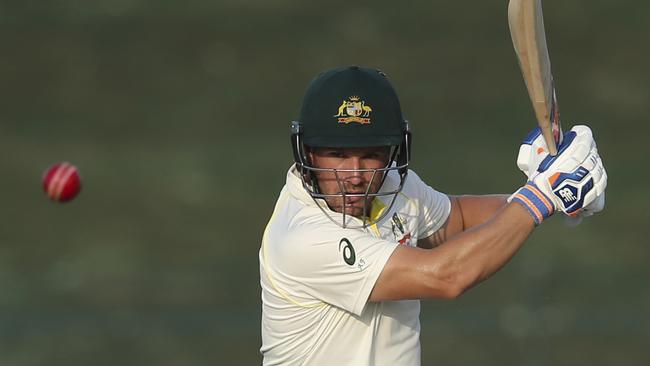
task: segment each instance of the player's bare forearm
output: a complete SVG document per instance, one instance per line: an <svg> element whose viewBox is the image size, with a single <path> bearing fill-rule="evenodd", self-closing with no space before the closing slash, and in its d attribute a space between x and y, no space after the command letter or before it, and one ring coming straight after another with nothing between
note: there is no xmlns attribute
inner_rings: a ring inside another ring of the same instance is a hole
<svg viewBox="0 0 650 366"><path fill-rule="evenodd" d="M445 242L450 238L463 231L481 224L487 221L506 205L507 195L463 195L461 196L449 196L451 203L451 208L449 217L445 225L434 234L418 241L418 246L422 248L429 249L433 248Z"/></svg>
<svg viewBox="0 0 650 366"><path fill-rule="evenodd" d="M519 204L511 203L500 210L490 219L451 238L443 245L430 250L400 246L396 249L377 282L369 300L373 301L425 298L455 298L470 288L491 276L507 263L522 245L534 228L534 222L529 213Z"/></svg>

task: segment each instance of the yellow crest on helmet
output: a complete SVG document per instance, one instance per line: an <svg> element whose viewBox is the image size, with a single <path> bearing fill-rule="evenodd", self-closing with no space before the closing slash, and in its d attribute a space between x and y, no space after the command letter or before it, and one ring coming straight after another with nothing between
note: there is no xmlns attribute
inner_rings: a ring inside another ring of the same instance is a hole
<svg viewBox="0 0 650 366"><path fill-rule="evenodd" d="M358 96L351 96L346 99L344 99L338 109L338 114L334 115L334 117L338 117L338 123L342 123L347 124L353 122L364 124L370 124L371 122L370 115L373 109L368 105Z"/></svg>

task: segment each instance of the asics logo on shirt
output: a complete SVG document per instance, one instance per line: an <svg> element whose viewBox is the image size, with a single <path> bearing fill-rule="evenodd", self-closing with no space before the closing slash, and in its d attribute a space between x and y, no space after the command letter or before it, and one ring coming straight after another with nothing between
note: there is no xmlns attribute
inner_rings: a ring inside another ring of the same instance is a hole
<svg viewBox="0 0 650 366"><path fill-rule="evenodd" d="M340 240L339 245L339 251L342 251L343 257L345 263L351 266L355 264L356 260L356 256L354 248L350 242L347 238L344 238Z"/></svg>

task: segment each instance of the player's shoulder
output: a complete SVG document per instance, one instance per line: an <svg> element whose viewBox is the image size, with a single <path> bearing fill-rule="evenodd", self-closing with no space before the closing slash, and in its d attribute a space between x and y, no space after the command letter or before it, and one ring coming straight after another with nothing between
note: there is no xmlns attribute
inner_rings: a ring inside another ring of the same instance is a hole
<svg viewBox="0 0 650 366"><path fill-rule="evenodd" d="M316 206L297 205L283 220L278 220L270 229L268 239L271 245L275 247L280 251L290 251L294 253L307 251L323 243L332 241L341 236L344 229L330 221Z"/></svg>
<svg viewBox="0 0 650 366"><path fill-rule="evenodd" d="M264 250L266 254L268 265L278 271L288 276L307 276L320 268L324 268L340 261L340 244L346 238L356 243L356 239L367 234L354 229L344 229L327 219L323 213L318 210L319 215L307 213L311 210L307 208L297 213L291 220L281 227L276 227L269 234L264 243Z"/></svg>
<svg viewBox="0 0 650 366"><path fill-rule="evenodd" d="M347 230L334 223L324 214L318 209L310 207L302 210L296 214L291 222L286 228L284 235L284 240L291 245L299 245L304 248L335 240L345 234Z"/></svg>
<svg viewBox="0 0 650 366"><path fill-rule="evenodd" d="M420 196L422 192L429 188L429 187L420 177L414 170L409 169L401 191L402 194L412 198L416 198ZM391 181L392 181L391 185L399 185L399 173L395 172L391 172L394 174L389 175Z"/></svg>
<svg viewBox="0 0 650 366"><path fill-rule="evenodd" d="M426 184L414 170L410 169L409 169L407 174L406 183L404 183L408 186L415 186L426 185Z"/></svg>

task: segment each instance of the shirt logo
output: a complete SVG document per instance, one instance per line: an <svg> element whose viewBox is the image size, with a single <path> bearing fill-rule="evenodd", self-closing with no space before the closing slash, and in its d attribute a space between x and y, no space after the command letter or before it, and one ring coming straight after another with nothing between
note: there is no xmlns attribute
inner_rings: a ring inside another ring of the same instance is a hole
<svg viewBox="0 0 650 366"><path fill-rule="evenodd" d="M406 244L410 243L411 235L409 232L402 237L402 239L398 240L398 243L401 245L408 245Z"/></svg>
<svg viewBox="0 0 650 366"><path fill-rule="evenodd" d="M370 115L373 109L368 105L358 96L351 96L346 99L344 99L338 109L338 114L334 115L334 117L338 117L337 122L347 124L353 122L364 124L370 124L371 122Z"/></svg>
<svg viewBox="0 0 650 366"><path fill-rule="evenodd" d="M410 232L405 232L404 224L402 220L397 213L394 213L392 217L391 226L392 231L396 241L401 245L409 245L412 237ZM401 239L396 239L401 236Z"/></svg>
<svg viewBox="0 0 650 366"><path fill-rule="evenodd" d="M392 217L392 223L391 221L392 229L393 233L397 236L396 232L396 228L400 231L401 235L405 233L404 226L402 222L402 221L397 214L398 213L394 213Z"/></svg>
<svg viewBox="0 0 650 366"><path fill-rule="evenodd" d="M344 238L340 240L339 247L339 251L342 251L345 263L351 266L355 264L356 260L356 256L354 248L350 242L347 238ZM345 244L346 245L342 248L340 247Z"/></svg>

